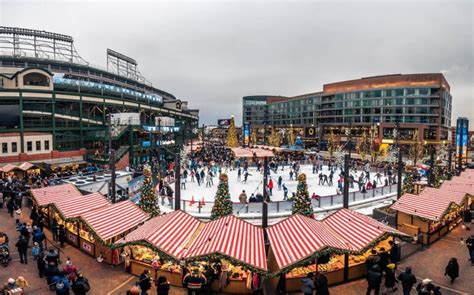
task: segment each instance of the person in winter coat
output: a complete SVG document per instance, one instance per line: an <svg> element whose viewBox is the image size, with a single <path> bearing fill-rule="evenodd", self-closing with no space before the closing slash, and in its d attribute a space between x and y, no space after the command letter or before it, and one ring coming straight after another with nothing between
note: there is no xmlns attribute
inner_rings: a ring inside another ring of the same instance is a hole
<svg viewBox="0 0 474 295"><path fill-rule="evenodd" d="M397 289L394 285L398 282L395 276L395 264L391 263L387 265L385 272L385 289L383 293L385 294L389 291L387 290L391 290L391 292L395 292Z"/></svg>
<svg viewBox="0 0 474 295"><path fill-rule="evenodd" d="M474 265L474 234L470 234L472 235L466 239L466 245L468 249L470 257L471 265Z"/></svg>
<svg viewBox="0 0 474 295"><path fill-rule="evenodd" d="M37 262L37 267L40 279L41 278L43 278L45 274L46 268L46 264L44 260L44 253L42 252L41 251L38 255L36 262Z"/></svg>
<svg viewBox="0 0 474 295"><path fill-rule="evenodd" d="M144 295L146 295L148 290L150 290L152 286L151 282L151 278L149 276L149 271L146 269L145 269L139 278L139 285L141 290L141 294Z"/></svg>
<svg viewBox="0 0 474 295"><path fill-rule="evenodd" d="M389 263L390 256L388 252L386 251L384 247L381 247L380 250L379 255L380 259L380 263L379 263L381 271L383 272L386 270L387 266Z"/></svg>
<svg viewBox="0 0 474 295"><path fill-rule="evenodd" d="M66 231L64 225L60 224L58 230L58 239L60 243L61 248L64 248L64 244L66 241Z"/></svg>
<svg viewBox="0 0 474 295"><path fill-rule="evenodd" d="M417 285L416 290L418 291L418 295L430 295L434 294L435 287L432 283L432 280L427 278L425 279Z"/></svg>
<svg viewBox="0 0 474 295"><path fill-rule="evenodd" d="M157 291L157 295L168 295L169 293L170 288L170 284L166 278L167 277L161 276L160 276L157 281L156 283Z"/></svg>
<svg viewBox="0 0 474 295"><path fill-rule="evenodd" d="M313 279L313 273L309 273L308 272L307 277L301 279L301 292L305 295L312 295L315 288L314 282Z"/></svg>
<svg viewBox="0 0 474 295"><path fill-rule="evenodd" d="M463 219L465 227L468 230L470 230L470 228L472 220L472 216L470 211L469 209L465 211L464 212Z"/></svg>
<svg viewBox="0 0 474 295"><path fill-rule="evenodd" d="M323 274L319 272L316 275L314 285L315 285L316 295L329 295L328 282L328 281L327 277Z"/></svg>
<svg viewBox="0 0 474 295"><path fill-rule="evenodd" d="M398 277L398 280L401 282L403 290L403 295L409 295L412 288L416 283L417 282L416 277L412 274L412 270L411 267L406 267L405 272L400 273Z"/></svg>
<svg viewBox="0 0 474 295"><path fill-rule="evenodd" d="M19 240L17 242L15 246L17 247L20 258L20 263L23 264L27 264L27 258L28 242L24 236L21 236Z"/></svg>
<svg viewBox="0 0 474 295"><path fill-rule="evenodd" d="M247 195L244 189L241 194L239 196L239 202L241 203L245 203L243 204L247 203Z"/></svg>
<svg viewBox="0 0 474 295"><path fill-rule="evenodd" d="M272 196L272 192L274 185L272 179L270 178L268 182L268 188L270 196Z"/></svg>
<svg viewBox="0 0 474 295"><path fill-rule="evenodd" d="M371 256L370 254L366 261L367 271L368 271L372 270L374 265L379 265L380 267L380 262L381 258L380 257L374 249L372 250L371 251Z"/></svg>
<svg viewBox="0 0 474 295"><path fill-rule="evenodd" d="M64 276L59 276L61 277L57 277L53 278L53 282L55 283L54 287L56 292L56 295L68 295L70 294L70 290L71 288L69 280ZM57 278L59 279L54 279Z"/></svg>
<svg viewBox="0 0 474 295"><path fill-rule="evenodd" d="M458 276L459 278L459 265L456 258L455 259L454 257L449 260L448 264L445 269L445 276L448 275L451 279L451 285Z"/></svg>
<svg viewBox="0 0 474 295"><path fill-rule="evenodd" d="M204 285L206 284L207 280L200 272L198 268L197 268L183 277L183 285L188 291L188 295L199 294L200 294L201 291Z"/></svg>
<svg viewBox="0 0 474 295"><path fill-rule="evenodd" d="M379 295L381 282L382 282L382 274L381 274L379 265L373 265L372 269L369 270L366 278L368 282L367 295L370 295L372 290L374 290L374 295Z"/></svg>
<svg viewBox="0 0 474 295"><path fill-rule="evenodd" d="M90 285L87 279L83 277L83 275L79 273L77 276L77 278L73 284L72 286L72 290L75 295L86 295L90 290Z"/></svg>
<svg viewBox="0 0 474 295"><path fill-rule="evenodd" d="M399 245L393 241L391 240L389 241L390 249L390 253L389 251L390 257L390 262L396 264L399 260L400 253L399 250Z"/></svg>

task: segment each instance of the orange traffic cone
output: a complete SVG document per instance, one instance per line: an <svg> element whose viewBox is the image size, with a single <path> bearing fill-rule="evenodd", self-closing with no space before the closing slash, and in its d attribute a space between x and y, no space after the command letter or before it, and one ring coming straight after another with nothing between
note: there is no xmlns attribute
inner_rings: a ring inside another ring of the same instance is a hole
<svg viewBox="0 0 474 295"><path fill-rule="evenodd" d="M195 204L194 196L192 196L192 198L189 203L189 206L193 206L194 202Z"/></svg>

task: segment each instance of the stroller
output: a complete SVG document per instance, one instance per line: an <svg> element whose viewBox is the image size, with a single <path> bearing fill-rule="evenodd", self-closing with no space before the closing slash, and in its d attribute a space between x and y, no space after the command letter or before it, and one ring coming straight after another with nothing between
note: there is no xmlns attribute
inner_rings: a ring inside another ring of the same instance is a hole
<svg viewBox="0 0 474 295"><path fill-rule="evenodd" d="M7 267L10 261L12 260L9 254L10 253L9 249L8 244L5 243L0 245L0 263L2 263L4 267Z"/></svg>

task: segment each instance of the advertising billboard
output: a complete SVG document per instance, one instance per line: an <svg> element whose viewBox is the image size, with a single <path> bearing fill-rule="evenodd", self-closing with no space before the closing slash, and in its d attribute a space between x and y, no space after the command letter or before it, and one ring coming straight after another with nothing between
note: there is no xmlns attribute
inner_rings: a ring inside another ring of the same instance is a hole
<svg viewBox="0 0 474 295"><path fill-rule="evenodd" d="M457 119L456 136L456 158L459 162L459 157L463 158L463 162L467 162L467 158L468 136L468 126L469 122L467 118L463 117Z"/></svg>
<svg viewBox="0 0 474 295"><path fill-rule="evenodd" d="M304 130L304 137L307 138L317 138L318 136L316 127L305 127Z"/></svg>
<svg viewBox="0 0 474 295"><path fill-rule="evenodd" d="M218 119L218 126L225 127L226 127L230 126L231 119Z"/></svg>
<svg viewBox="0 0 474 295"><path fill-rule="evenodd" d="M244 122L244 133L243 131L244 135L243 137L244 139L244 146L248 146L250 142L250 125L247 121L245 124Z"/></svg>

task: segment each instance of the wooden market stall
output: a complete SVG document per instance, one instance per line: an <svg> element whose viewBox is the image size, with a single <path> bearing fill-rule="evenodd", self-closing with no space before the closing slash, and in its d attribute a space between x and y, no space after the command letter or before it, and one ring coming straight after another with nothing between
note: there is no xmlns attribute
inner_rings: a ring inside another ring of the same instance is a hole
<svg viewBox="0 0 474 295"><path fill-rule="evenodd" d="M123 248L122 256L125 258L125 266L129 272L135 275L139 275L146 269L156 276L164 275L173 286L182 286L182 272L180 263L182 260L187 245L195 238L195 233L205 225L194 217L180 210L155 217L149 220L139 227L114 244L115 247Z"/></svg>
<svg viewBox="0 0 474 295"><path fill-rule="evenodd" d="M425 188L420 195L405 194L389 208L397 211L397 229L412 236L420 237L423 244L429 245L447 233L462 221L462 213L466 208L469 198L467 192L463 191L455 191L448 186L444 186L440 189L430 188Z"/></svg>
<svg viewBox="0 0 474 295"><path fill-rule="evenodd" d="M268 252L269 270L274 274L280 274L280 276L275 276L271 279L272 285L276 290L279 280L285 279L286 291L290 292L299 291L301 286L301 278L306 276L308 272L315 272L317 268L319 272L324 272L328 279L330 285L343 282L343 264L338 260L331 258L331 263L317 264L317 258L330 254L343 253L350 251L348 247L337 235L321 222L298 214L296 214L267 228L268 237L270 244L270 248ZM333 257L337 259L337 255Z"/></svg>
<svg viewBox="0 0 474 295"><path fill-rule="evenodd" d="M104 262L115 265L121 263L120 254L120 249L112 248L111 245L124 236L132 231L149 218L149 216L130 200L108 205L80 214L81 222L79 230L79 247L87 253L95 257L102 257Z"/></svg>
<svg viewBox="0 0 474 295"><path fill-rule="evenodd" d="M35 205L38 209L38 213L44 217L45 225L50 228L51 217L50 219L50 205L56 202L82 196L82 193L72 184L63 184L61 185L52 186L41 188L31 189L31 194L34 207Z"/></svg>
<svg viewBox="0 0 474 295"><path fill-rule="evenodd" d="M295 215L286 220L269 227L268 232L271 248L269 252L269 264L272 272L276 268L281 274L285 274L286 292L299 292L301 285L301 278L312 272L322 272L327 276L329 284L333 285L349 280L360 278L366 276L366 266L365 262L372 249L378 251L383 247L386 251L390 250L389 240L395 237L408 238L407 235L371 218L359 213L346 209L341 209L321 220L317 221L306 217ZM345 261L345 255L347 255L347 265ZM275 285L277 281L271 282Z"/></svg>
<svg viewBox="0 0 474 295"><path fill-rule="evenodd" d="M0 174L1 178L4 178L13 176L18 177L17 172L22 172L22 171L19 167L9 163L1 167L0 168Z"/></svg>
<svg viewBox="0 0 474 295"><path fill-rule="evenodd" d="M85 250L80 243L79 237L90 236L83 234L84 230L81 226L80 217L83 214L89 211L106 206L110 204L102 194L98 193L91 193L93 194L83 195L51 203L50 206L49 216L50 220L56 220L58 226L63 225L66 230L66 237L69 243L90 254L91 254L87 247Z"/></svg>
<svg viewBox="0 0 474 295"><path fill-rule="evenodd" d="M222 266L222 271L228 275L227 285L223 286L219 286L219 279L212 284L212 290L233 294L248 294L254 291L249 287L253 277L267 274L267 265L264 238L264 232L262 228L249 223L232 215L217 219L205 224L191 243L184 256L184 258L190 268L198 267L202 269L208 266L219 264Z"/></svg>

